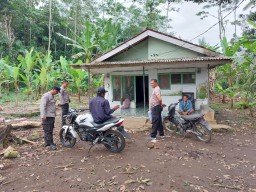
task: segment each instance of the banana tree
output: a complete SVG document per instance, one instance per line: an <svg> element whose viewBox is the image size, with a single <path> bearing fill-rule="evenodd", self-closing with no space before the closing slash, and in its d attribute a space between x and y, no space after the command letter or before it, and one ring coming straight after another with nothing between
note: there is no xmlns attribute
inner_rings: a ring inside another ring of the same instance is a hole
<svg viewBox="0 0 256 192"><path fill-rule="evenodd" d="M58 35L66 40L68 40L70 43L66 45L69 45L80 51L72 56L73 58L77 59L83 57L85 62L88 63L91 61L94 56L94 50L95 50L99 47L98 42L98 38L97 40L96 35L97 31L96 28L93 24L86 20L83 32L82 31L81 36L77 36L75 35L77 34L72 34L77 37L76 38L76 40L74 40L70 38L59 33L56 34Z"/></svg>
<svg viewBox="0 0 256 192"><path fill-rule="evenodd" d="M55 63L52 58L51 51L48 51L47 54L40 57L39 58L38 62L39 62L41 68L40 71L41 71L40 76L41 76L40 79L42 88L42 91L46 91L49 87L49 85L51 81L51 75L53 71L53 66L54 68ZM45 79L41 79L42 77Z"/></svg>
<svg viewBox="0 0 256 192"><path fill-rule="evenodd" d="M22 77L23 82L27 87L28 88L24 91L28 96L32 94L33 90L32 91L32 86L33 78L32 80L33 74L33 70L35 66L37 63L38 58L38 54L34 54L34 48L31 48L30 52L29 53L26 49L25 52L25 56L20 55L18 56L18 60L19 60L22 67L24 74L25 75L21 74L21 79Z"/></svg>
<svg viewBox="0 0 256 192"><path fill-rule="evenodd" d="M8 71L6 69L6 64L5 59L0 59L0 99L2 96L2 85L5 85L3 84L8 83L9 78L7 76Z"/></svg>
<svg viewBox="0 0 256 192"><path fill-rule="evenodd" d="M82 81L85 79L87 72L81 69L70 69L70 72L72 76L72 79L74 79L75 85L77 89L77 91L78 101L81 102L81 91Z"/></svg>
<svg viewBox="0 0 256 192"><path fill-rule="evenodd" d="M19 86L18 82L19 84L20 70L21 64L19 64L18 67L14 67L7 65L6 66L6 67L8 70L10 74L11 79L9 80L11 84L12 83L13 83L15 88L15 95L16 99L15 101L15 105L18 106L18 96L19 90Z"/></svg>
<svg viewBox="0 0 256 192"><path fill-rule="evenodd" d="M233 77L236 75L236 71L234 67L233 62L229 63L227 63L227 64L218 68L219 75L224 76L222 77L227 77L229 83L229 87L232 88L233 86ZM238 50L241 45L240 41L236 42L231 42L233 43L229 44L226 38L223 38L222 42L221 40L222 49L224 54L229 57L234 58ZM233 98L231 98L231 108L233 108ZM219 86L218 87L219 89Z"/></svg>

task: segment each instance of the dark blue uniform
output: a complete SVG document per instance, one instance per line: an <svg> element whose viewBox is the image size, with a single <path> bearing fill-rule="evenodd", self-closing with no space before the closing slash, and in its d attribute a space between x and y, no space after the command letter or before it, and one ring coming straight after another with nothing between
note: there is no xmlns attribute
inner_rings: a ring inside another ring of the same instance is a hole
<svg viewBox="0 0 256 192"><path fill-rule="evenodd" d="M111 114L115 111L115 109L111 109L108 100L101 96L97 96L91 100L89 105L89 109L91 113L94 120L94 122L99 124L104 122L112 118Z"/></svg>

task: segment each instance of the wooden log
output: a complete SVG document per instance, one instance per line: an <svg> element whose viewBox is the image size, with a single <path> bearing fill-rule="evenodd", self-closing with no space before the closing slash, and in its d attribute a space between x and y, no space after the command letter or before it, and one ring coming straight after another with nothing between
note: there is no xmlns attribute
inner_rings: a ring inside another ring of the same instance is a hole
<svg viewBox="0 0 256 192"><path fill-rule="evenodd" d="M36 128L41 126L41 122L29 121L21 121L23 122L13 123L12 125L13 129L17 129L21 128L25 129Z"/></svg>

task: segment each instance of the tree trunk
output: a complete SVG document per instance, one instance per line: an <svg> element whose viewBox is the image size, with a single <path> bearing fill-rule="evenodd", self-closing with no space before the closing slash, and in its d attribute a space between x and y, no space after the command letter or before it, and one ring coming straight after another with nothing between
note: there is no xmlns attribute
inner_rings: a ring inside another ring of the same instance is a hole
<svg viewBox="0 0 256 192"><path fill-rule="evenodd" d="M49 26L48 31L49 29L48 42L48 53L50 51L51 39L51 33L52 35L51 30L52 16L52 0L49 0Z"/></svg>
<svg viewBox="0 0 256 192"><path fill-rule="evenodd" d="M223 104L226 103L225 99L226 97L227 96L223 95L222 102Z"/></svg>
<svg viewBox="0 0 256 192"><path fill-rule="evenodd" d="M81 97L80 92L80 87L78 85L78 100L80 104L81 102L80 95Z"/></svg>
<svg viewBox="0 0 256 192"><path fill-rule="evenodd" d="M229 85L232 89L233 86L233 82L232 73L232 62L230 65L230 74L229 81ZM230 106L232 110L233 107L233 97L231 97L231 99Z"/></svg>
<svg viewBox="0 0 256 192"><path fill-rule="evenodd" d="M10 94L10 87L8 81L6 84L5 82L6 94L8 97Z"/></svg>
<svg viewBox="0 0 256 192"><path fill-rule="evenodd" d="M0 82L0 98L2 98L2 84Z"/></svg>
<svg viewBox="0 0 256 192"><path fill-rule="evenodd" d="M12 47L15 40L14 32L13 31L11 27L12 20L12 16L8 16L6 15L4 16L3 25L3 30L7 38L7 43L9 54L12 58Z"/></svg>
<svg viewBox="0 0 256 192"><path fill-rule="evenodd" d="M250 115L252 117L254 117L253 111L252 107L249 107Z"/></svg>
<svg viewBox="0 0 256 192"><path fill-rule="evenodd" d="M18 83L16 81L15 84L15 95L16 99L15 104L17 108L18 105L18 89L19 91L18 87Z"/></svg>

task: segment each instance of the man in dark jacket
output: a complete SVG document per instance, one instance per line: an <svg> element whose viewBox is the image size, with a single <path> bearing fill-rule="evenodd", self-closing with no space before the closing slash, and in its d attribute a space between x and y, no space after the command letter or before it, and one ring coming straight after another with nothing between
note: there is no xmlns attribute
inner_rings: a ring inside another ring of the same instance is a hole
<svg viewBox="0 0 256 192"><path fill-rule="evenodd" d="M112 110L110 107L108 100L104 99L106 91L107 92L104 88L100 87L101 88L98 88L97 96L95 97L90 101L89 108L90 111L94 120L94 122L99 124L104 122L112 118L112 116L111 114L120 107L119 105L115 106Z"/></svg>

